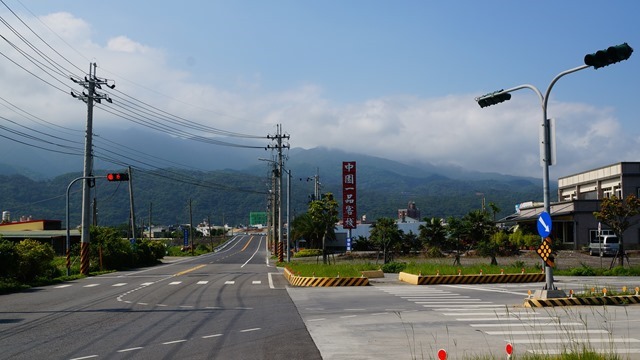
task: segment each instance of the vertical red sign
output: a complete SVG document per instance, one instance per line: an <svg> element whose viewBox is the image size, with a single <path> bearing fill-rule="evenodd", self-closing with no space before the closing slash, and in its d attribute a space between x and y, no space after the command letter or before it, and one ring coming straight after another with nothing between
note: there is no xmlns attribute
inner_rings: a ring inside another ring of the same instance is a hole
<svg viewBox="0 0 640 360"><path fill-rule="evenodd" d="M343 199L343 228L348 229L355 229L357 225L356 196L356 161L344 161L342 167Z"/></svg>

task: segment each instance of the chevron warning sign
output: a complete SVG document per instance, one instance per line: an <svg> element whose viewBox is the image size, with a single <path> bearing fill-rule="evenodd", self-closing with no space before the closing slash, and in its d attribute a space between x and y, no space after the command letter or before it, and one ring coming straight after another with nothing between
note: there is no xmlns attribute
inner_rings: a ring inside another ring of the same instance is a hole
<svg viewBox="0 0 640 360"><path fill-rule="evenodd" d="M551 247L551 242L552 242L551 238L547 237L543 240L543 241L539 248L537 250L538 255L539 255L546 264L550 267L554 267L554 258L553 253Z"/></svg>

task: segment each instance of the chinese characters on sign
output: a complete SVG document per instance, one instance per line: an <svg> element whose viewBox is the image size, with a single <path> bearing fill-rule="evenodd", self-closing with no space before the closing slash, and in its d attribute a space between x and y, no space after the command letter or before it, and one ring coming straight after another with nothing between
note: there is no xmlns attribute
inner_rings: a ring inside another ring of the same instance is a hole
<svg viewBox="0 0 640 360"><path fill-rule="evenodd" d="M354 229L357 227L356 220L357 222L356 201L356 161L351 161L349 162L343 162L342 171L343 193L343 227L346 229Z"/></svg>

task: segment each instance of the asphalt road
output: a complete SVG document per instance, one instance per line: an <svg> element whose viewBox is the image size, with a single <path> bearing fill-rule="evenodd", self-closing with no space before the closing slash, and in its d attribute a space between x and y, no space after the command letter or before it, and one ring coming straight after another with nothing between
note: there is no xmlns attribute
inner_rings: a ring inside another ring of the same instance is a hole
<svg viewBox="0 0 640 360"><path fill-rule="evenodd" d="M216 253L131 272L121 272L74 281L54 286L35 288L28 292L0 296L0 359L304 359L321 359L320 354L287 292L284 280L275 267L268 265L265 238L258 236L236 236L226 248Z"/></svg>
<svg viewBox="0 0 640 360"><path fill-rule="evenodd" d="M514 354L558 354L564 352L580 352L585 347L601 353L616 353L623 359L640 359L640 306L584 306L532 309L522 307L529 290L534 291L543 287L543 283L521 284L453 285L418 286L399 283L396 275L387 274L386 279L372 282L373 286L357 288L289 288L289 292L325 360L368 359L438 359L438 351L442 349L448 353L448 359L506 358L506 344L512 343ZM622 286L634 287L640 284L639 277L610 277L604 278L556 277L556 286L565 289L581 290L594 286L620 290Z"/></svg>
<svg viewBox="0 0 640 360"><path fill-rule="evenodd" d="M0 359L332 359L436 359L439 349L447 350L450 359L485 357L506 359L505 346L511 342L515 354L533 353L554 354L566 351L578 351L584 347L630 359L640 359L640 306L592 307L588 306L546 309L524 309L522 304L529 291L542 288L543 283L529 284L460 285L416 286L400 283L395 274L387 274L385 279L372 279L373 287L297 288L288 286L280 272L268 263L265 239L259 236L237 236L224 249L214 254L180 260L156 267L89 278L0 297ZM593 287L615 289L640 286L640 277L556 277L557 287L578 291Z"/></svg>

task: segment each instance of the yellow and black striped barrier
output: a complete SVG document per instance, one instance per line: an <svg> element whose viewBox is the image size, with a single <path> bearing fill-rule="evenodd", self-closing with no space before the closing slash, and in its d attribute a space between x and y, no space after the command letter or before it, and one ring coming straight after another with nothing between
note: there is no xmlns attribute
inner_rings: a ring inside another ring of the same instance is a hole
<svg viewBox="0 0 640 360"><path fill-rule="evenodd" d="M418 275L401 272L399 275L399 280L405 282L416 285L433 285L456 284L478 284L501 283L518 283L541 282L545 281L545 273L538 273L502 274L485 274L463 275L434 275L428 276Z"/></svg>
<svg viewBox="0 0 640 360"><path fill-rule="evenodd" d="M553 298L549 299L525 299L524 307L544 307L567 306L587 305L588 306L615 305L640 304L640 295L621 295L619 296L608 296L586 297Z"/></svg>
<svg viewBox="0 0 640 360"><path fill-rule="evenodd" d="M368 278L364 277L305 277L296 275L287 268L285 268L284 275L287 280L292 286L307 287L327 287L350 286L368 286L369 282Z"/></svg>

